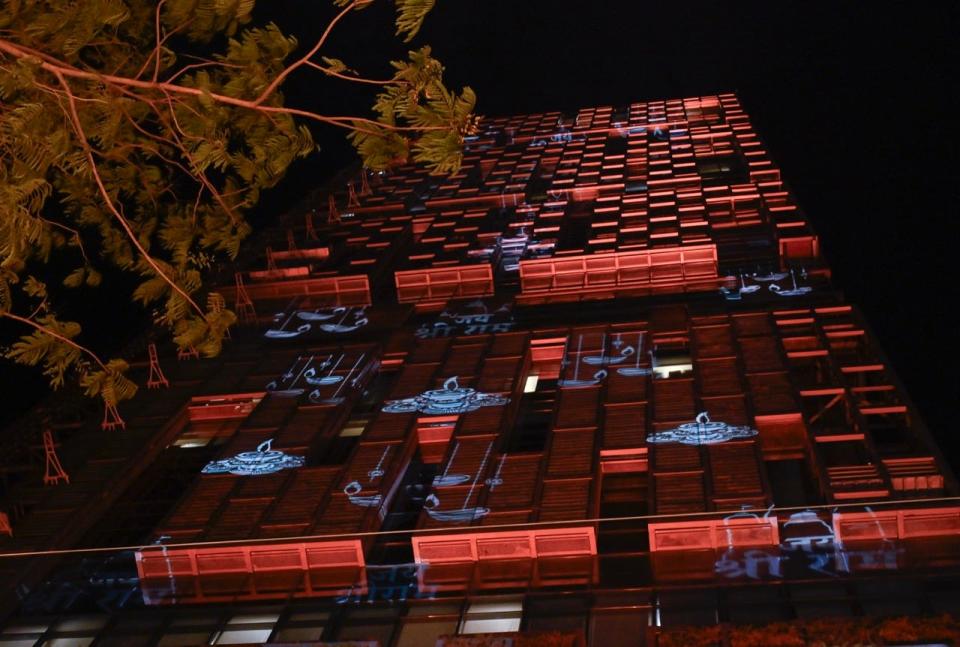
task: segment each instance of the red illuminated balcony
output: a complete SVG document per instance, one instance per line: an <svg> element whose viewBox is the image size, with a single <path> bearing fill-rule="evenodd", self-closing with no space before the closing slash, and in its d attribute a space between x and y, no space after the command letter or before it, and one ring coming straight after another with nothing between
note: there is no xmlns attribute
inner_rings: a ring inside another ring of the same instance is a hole
<svg viewBox="0 0 960 647"><path fill-rule="evenodd" d="M712 245L693 246L576 256L556 256L550 258L520 261L521 302L546 302L578 300L582 297L621 296L636 296L667 292L699 291L715 289L718 284L716 247Z"/></svg>
<svg viewBox="0 0 960 647"><path fill-rule="evenodd" d="M156 546L142 549L136 553L136 562L145 602L149 604L165 604L213 602L241 599L250 600L329 595L362 583L364 560L360 540L345 540L187 548Z"/></svg>
<svg viewBox="0 0 960 647"><path fill-rule="evenodd" d="M464 266L438 267L400 271L396 272L395 277L398 301L402 303L410 303L434 301L445 302L450 299L465 297L480 297L493 295L494 291L493 275L491 266L486 264Z"/></svg>
<svg viewBox="0 0 960 647"><path fill-rule="evenodd" d="M481 588L526 585L531 582L537 585L586 584L595 581L597 576L597 551L594 527L569 527L564 528L464 533L416 536L412 538L415 561L422 566L417 577L423 585L434 587L439 590L461 590L472 581Z"/></svg>
<svg viewBox="0 0 960 647"><path fill-rule="evenodd" d="M776 516L771 516L766 518L756 518L752 517L660 523L651 523L648 527L651 551L681 551L725 548L729 546L743 547L766 546L776 546L780 542Z"/></svg>

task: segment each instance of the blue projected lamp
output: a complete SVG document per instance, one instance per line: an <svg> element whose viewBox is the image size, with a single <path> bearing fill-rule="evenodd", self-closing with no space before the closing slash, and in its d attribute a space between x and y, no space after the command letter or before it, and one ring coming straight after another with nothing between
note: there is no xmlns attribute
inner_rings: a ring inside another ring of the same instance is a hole
<svg viewBox="0 0 960 647"><path fill-rule="evenodd" d="M272 438L258 445L255 451L242 453L230 458L212 461L200 471L205 474L223 474L227 473L244 476L256 476L270 474L286 469L302 467L305 463L305 457L288 455L281 451L271 449Z"/></svg>
<svg viewBox="0 0 960 647"><path fill-rule="evenodd" d="M464 413L488 406L501 406L508 403L510 399L494 394L484 393L468 387L460 387L456 375L444 381L442 389L429 390L413 397L388 401L381 411L388 413L410 413L418 411L430 415L447 415Z"/></svg>
<svg viewBox="0 0 960 647"><path fill-rule="evenodd" d="M731 440L756 436L758 431L749 427L729 425L725 422L711 421L707 412L702 412L696 416L695 422L684 423L675 428L649 435L646 440L650 443L679 443L689 445L703 445L723 443Z"/></svg>

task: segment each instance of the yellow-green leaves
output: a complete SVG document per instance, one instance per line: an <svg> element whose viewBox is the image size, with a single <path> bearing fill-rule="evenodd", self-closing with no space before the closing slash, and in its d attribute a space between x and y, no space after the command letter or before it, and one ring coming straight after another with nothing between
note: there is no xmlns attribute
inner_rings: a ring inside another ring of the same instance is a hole
<svg viewBox="0 0 960 647"><path fill-rule="evenodd" d="M407 161L409 157L428 166L432 173L441 174L456 172L462 163L463 138L476 130L476 119L473 113L477 95L467 86L459 95L447 89L442 80L443 67L432 55L429 46L408 53L409 61L392 61L395 72L392 81L378 94L375 106L379 125L356 121L350 138L364 162L365 167L375 170L382 170Z"/></svg>
<svg viewBox="0 0 960 647"><path fill-rule="evenodd" d="M78 288L84 285L91 287L95 287L99 286L102 280L102 276L99 272L88 266L83 266L76 269L67 276L63 281L63 286L74 288Z"/></svg>
<svg viewBox="0 0 960 647"><path fill-rule="evenodd" d="M254 0L166 0L161 16L166 29L172 29L186 27L185 33L194 40L206 41L221 33L233 35L239 27L248 22L255 3Z"/></svg>
<svg viewBox="0 0 960 647"><path fill-rule="evenodd" d="M133 393L118 362L106 366L74 340L80 325L55 319L65 289L96 287L112 272L135 273L141 281L127 296L149 308L157 323L168 328L181 349L195 348L207 357L217 354L236 316L204 286L204 273L239 255L241 243L252 230L246 218L264 191L278 184L293 162L317 150L309 124L351 125L351 139L367 168L382 170L411 159L427 164L434 173L448 173L460 167L464 136L473 130L475 97L468 87L458 94L443 85L443 67L426 46L411 52L406 60L393 62L392 79L368 79L336 57L327 42L305 50L273 24L247 29L255 0L57 0L1 2L0 26L5 43L0 77L0 314L37 327L8 352L14 361L41 366L56 387L75 369L88 393L112 403ZM337 83L365 83L378 90L373 116L339 117L285 107L282 83L292 71L309 69ZM397 0L396 32L408 40L416 35L436 0ZM375 0L334 0L340 15L366 7ZM28 267L51 286L24 275ZM196 41L183 49L183 37Z"/></svg>
<svg viewBox="0 0 960 647"><path fill-rule="evenodd" d="M92 397L101 397L107 405L114 406L119 402L133 397L137 391L137 386L124 375L130 366L124 361L119 359L113 359L105 364L105 369L87 371L82 374L79 381L87 396Z"/></svg>
<svg viewBox="0 0 960 647"><path fill-rule="evenodd" d="M0 315L9 310L13 307L13 301L12 292L10 286L10 279L6 272L0 271ZM13 275L15 280L16 275Z"/></svg>
<svg viewBox="0 0 960 647"><path fill-rule="evenodd" d="M80 334L81 328L77 322L60 322L52 315L43 315L37 318L37 323L54 334L40 330L36 330L22 337L5 353L5 357L21 364L32 366L42 365L44 375L48 377L51 385L55 389L61 387L64 383L65 374L81 359L81 350L63 341L63 338L72 339Z"/></svg>
<svg viewBox="0 0 960 647"><path fill-rule="evenodd" d="M435 0L396 0L397 11L398 13L396 22L397 30L397 35L404 35L404 41L409 42L418 32L421 27L426 16L435 4Z"/></svg>

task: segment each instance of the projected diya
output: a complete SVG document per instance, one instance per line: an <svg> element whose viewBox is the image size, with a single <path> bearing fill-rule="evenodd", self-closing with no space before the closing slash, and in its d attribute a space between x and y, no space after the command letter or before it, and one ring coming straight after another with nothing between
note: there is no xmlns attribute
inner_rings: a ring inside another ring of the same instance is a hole
<svg viewBox="0 0 960 647"><path fill-rule="evenodd" d="M406 413L419 412L429 415L448 415L464 413L476 410L482 407L493 406L502 406L508 403L510 399L494 394L484 393L468 387L460 387L456 375L444 381L442 389L428 390L414 397L388 401L382 410L388 413Z"/></svg>
<svg viewBox="0 0 960 647"><path fill-rule="evenodd" d="M696 417L694 422L684 423L675 428L651 434L645 439L650 443L680 443L688 445L703 445L723 443L731 440L752 437L757 435L758 431L747 426L737 426L718 421L711 421L707 412L702 412Z"/></svg>
<svg viewBox="0 0 960 647"><path fill-rule="evenodd" d="M271 449L272 438L258 445L255 451L241 453L226 459L211 461L200 471L205 474L223 474L228 473L237 475L254 476L270 474L286 469L302 467L305 463L305 457L289 455L281 451Z"/></svg>

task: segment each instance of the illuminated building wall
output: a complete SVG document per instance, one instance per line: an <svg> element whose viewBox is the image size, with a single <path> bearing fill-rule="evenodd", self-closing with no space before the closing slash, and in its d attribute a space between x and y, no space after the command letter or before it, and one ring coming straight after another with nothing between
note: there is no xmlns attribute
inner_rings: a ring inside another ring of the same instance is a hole
<svg viewBox="0 0 960 647"><path fill-rule="evenodd" d="M88 630L104 644L230 644L313 640L371 640L382 647L428 645L458 633L559 631L566 645L656 645L677 625L785 621L828 615L901 614L953 610L960 524L957 486L858 313L834 289L817 241L733 94L483 121L456 176L434 177L415 167L349 179L258 238L242 264L222 276L221 291L244 322L218 360L176 360L172 351L159 355L171 388L146 392L123 413L131 436L124 469L100 480L97 500L57 503L60 494L104 466L95 456L79 467L70 485L39 499L14 523L3 549L124 545L129 591L93 629L62 629L77 609L51 599L60 567L46 567L53 590L20 575L6 579L29 590L8 625L35 628L22 645ZM71 520L71 532L50 538L57 520Z"/></svg>

